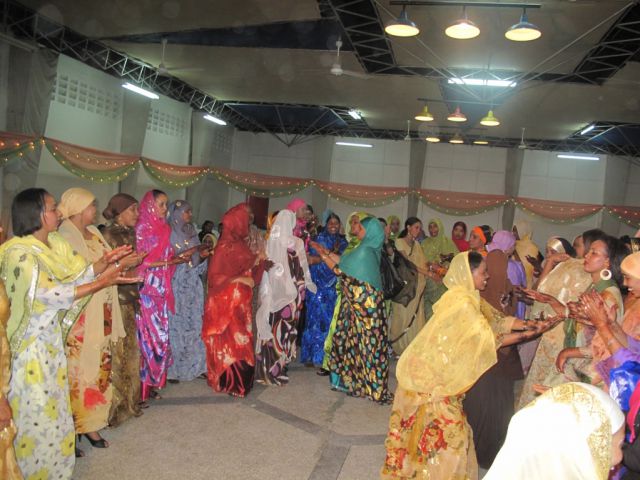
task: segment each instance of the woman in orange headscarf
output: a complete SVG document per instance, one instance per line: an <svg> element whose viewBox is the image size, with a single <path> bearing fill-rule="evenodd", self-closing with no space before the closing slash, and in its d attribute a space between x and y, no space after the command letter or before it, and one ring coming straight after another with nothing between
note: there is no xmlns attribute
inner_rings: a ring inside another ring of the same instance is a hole
<svg viewBox="0 0 640 480"><path fill-rule="evenodd" d="M249 234L249 213L245 204L239 204L227 211L222 219L223 230L208 269L208 287L202 333L207 355L207 372L208 384L217 392L224 392L234 396L243 397L247 395L253 385L255 362L252 327L252 296L254 284L260 282L266 262L251 251L246 241Z"/></svg>

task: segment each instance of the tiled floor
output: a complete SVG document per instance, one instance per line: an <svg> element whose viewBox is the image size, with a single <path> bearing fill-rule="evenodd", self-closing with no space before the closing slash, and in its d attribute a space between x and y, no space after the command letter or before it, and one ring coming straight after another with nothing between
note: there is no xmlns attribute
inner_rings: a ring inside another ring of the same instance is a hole
<svg viewBox="0 0 640 480"><path fill-rule="evenodd" d="M297 364L290 369L290 384L284 387L265 387L257 384L247 399L239 399L213 393L203 379L168 386L163 392L163 399L153 402L142 417L133 419L116 429L103 431L103 436L111 442L110 449L93 449L86 441L80 444L87 456L77 460L74 480L182 479L339 480L376 479L384 457L384 442L390 410L390 406L381 406L367 400L352 398L329 389L327 377L318 377L313 370Z"/></svg>

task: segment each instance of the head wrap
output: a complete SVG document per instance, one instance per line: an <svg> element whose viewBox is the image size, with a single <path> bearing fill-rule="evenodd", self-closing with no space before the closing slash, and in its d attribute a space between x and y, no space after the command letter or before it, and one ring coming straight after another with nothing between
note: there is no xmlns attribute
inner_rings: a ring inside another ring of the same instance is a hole
<svg viewBox="0 0 640 480"><path fill-rule="evenodd" d="M256 315L256 322L259 340L267 340L272 337L271 329L269 325L269 313L279 311L296 300L298 294L298 287L292 274L289 262L289 250L295 251L304 275L306 287L314 293L318 290L311 279L303 241L292 234L296 221L295 213L286 209L278 213L272 226L266 248L267 257L274 263L273 267L263 275L260 288L260 306Z"/></svg>
<svg viewBox="0 0 640 480"><path fill-rule="evenodd" d="M505 252L515 246L516 240L515 236L512 232L504 230L500 230L493 235L492 240L486 247L487 251L500 250Z"/></svg>
<svg viewBox="0 0 640 480"><path fill-rule="evenodd" d="M334 212L330 209L325 209L322 214L321 217L321 223L324 227L325 226L328 221L330 216L334 214Z"/></svg>
<svg viewBox="0 0 640 480"><path fill-rule="evenodd" d="M453 224L452 230L452 234L451 236L452 240L460 252L463 252L469 250L469 243L467 239L466 240L467 234L467 226L463 221L458 221ZM464 230L464 234L463 238L458 239L454 237L453 232L457 226L461 226Z"/></svg>
<svg viewBox="0 0 640 480"><path fill-rule="evenodd" d="M612 435L624 425L624 416L612 398L599 388L583 383L564 383L549 390L514 415L510 422L506 439L491 468L484 478L488 480L508 479L513 480L581 479L590 480L607 480L611 464Z"/></svg>
<svg viewBox="0 0 640 480"><path fill-rule="evenodd" d="M380 222L375 217L366 217L361 223L366 232L360 244L351 251L342 255L339 266L342 271L347 275L360 281L368 283L378 290L381 290L380 263L381 250L384 240L384 230Z"/></svg>
<svg viewBox="0 0 640 480"><path fill-rule="evenodd" d="M422 393L437 398L461 394L467 391L487 369L496 363L497 359L495 338L487 320L481 312L479 293L475 286L468 259L468 251L455 256L443 280L447 290L433 306L433 315L414 340L401 355L397 365L396 374L399 385L404 389Z"/></svg>
<svg viewBox="0 0 640 480"><path fill-rule="evenodd" d="M298 209L302 207L307 205L307 203L303 200L299 198L296 198L292 200L287 204L286 208L294 213L296 213Z"/></svg>
<svg viewBox="0 0 640 480"><path fill-rule="evenodd" d="M137 203L137 200L132 196L128 194L124 193L118 193L112 197L106 207L102 213L103 217L108 220L113 220L124 211L132 205Z"/></svg>
<svg viewBox="0 0 640 480"><path fill-rule="evenodd" d="M222 218L223 229L215 249L208 271L208 287L211 294L220 292L235 278L248 275L250 271L255 264L256 256L250 249L246 240L249 234L249 214L245 204L241 203L228 210Z"/></svg>
<svg viewBox="0 0 640 480"><path fill-rule="evenodd" d="M565 250L564 246L560 239L557 237L553 237L548 240L546 247L558 253L567 253Z"/></svg>
<svg viewBox="0 0 640 480"><path fill-rule="evenodd" d="M78 188L74 187L67 190L62 194L61 200L57 207L62 214L64 219L70 218L72 216L81 213L86 208L95 200L95 196L89 191L83 188Z"/></svg>
<svg viewBox="0 0 640 480"><path fill-rule="evenodd" d="M171 229L165 218L160 216L156 206L156 200L152 191L148 191L143 197L140 203L140 214L135 228L136 232L136 249L142 252L148 252L138 270L140 276L146 277L149 264L167 261L173 258L174 254L170 239ZM165 268L154 268L154 275L163 277L166 286L170 284L176 266L169 266ZM172 288L167 288L167 304L172 312L174 311L174 300ZM147 282L140 290L142 294L147 294Z"/></svg>
<svg viewBox="0 0 640 480"><path fill-rule="evenodd" d="M488 244L487 243L487 239L483 230L480 226L475 226L472 230L478 237L482 239L484 245Z"/></svg>
<svg viewBox="0 0 640 480"><path fill-rule="evenodd" d="M640 252L635 252L625 257L621 263L621 269L624 274L629 276L635 279L640 280Z"/></svg>
<svg viewBox="0 0 640 480"><path fill-rule="evenodd" d="M519 240L531 240L533 232L531 224L526 220L520 220L514 224L517 231Z"/></svg>
<svg viewBox="0 0 640 480"><path fill-rule="evenodd" d="M183 200L178 200L171 203L168 208L168 221L171 228L171 233L170 240L173 248L176 253L180 253L184 250L191 248L200 244L197 232L193 224L185 222L183 218L183 214L192 208L190 204ZM199 252L195 251L192 256L192 265L200 264L201 258Z"/></svg>
<svg viewBox="0 0 640 480"><path fill-rule="evenodd" d="M440 255L448 255L452 253L458 253L458 249L453 241L449 238L445 236L444 227L442 221L438 218L432 218L427 225L434 223L438 228L438 234L434 237L429 236L423 241L422 246L427 262L434 263L439 263L441 260Z"/></svg>

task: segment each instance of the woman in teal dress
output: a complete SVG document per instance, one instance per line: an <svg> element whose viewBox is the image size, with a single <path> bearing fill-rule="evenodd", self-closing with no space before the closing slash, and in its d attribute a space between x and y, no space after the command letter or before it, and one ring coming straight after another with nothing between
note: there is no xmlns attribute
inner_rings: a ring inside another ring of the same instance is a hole
<svg viewBox="0 0 640 480"><path fill-rule="evenodd" d="M380 403L389 403L393 395L388 391L389 348L386 316L380 274L380 263L381 249L385 238L383 226L376 218L365 218L353 232L361 241L360 245L348 253L338 256L315 242L311 244L321 255L322 260L340 277L341 297L329 363L332 388L343 391L352 396L365 397Z"/></svg>

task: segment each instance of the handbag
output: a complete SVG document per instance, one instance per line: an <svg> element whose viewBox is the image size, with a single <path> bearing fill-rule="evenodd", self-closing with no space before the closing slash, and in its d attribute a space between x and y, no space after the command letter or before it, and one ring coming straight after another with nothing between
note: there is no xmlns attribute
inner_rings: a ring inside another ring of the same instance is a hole
<svg viewBox="0 0 640 480"><path fill-rule="evenodd" d="M402 254L396 250L394 245L394 266L398 274L402 279L404 284L403 288L394 296L392 298L393 302L399 303L406 307L415 298L417 289L418 279L418 272L414 264ZM410 255L416 243L415 241L411 248Z"/></svg>
<svg viewBox="0 0 640 480"><path fill-rule="evenodd" d="M388 300L393 298L401 292L405 287L405 282L398 272L394 264L384 248L381 255L380 268L382 288L384 299Z"/></svg>

